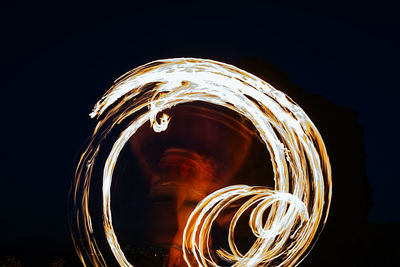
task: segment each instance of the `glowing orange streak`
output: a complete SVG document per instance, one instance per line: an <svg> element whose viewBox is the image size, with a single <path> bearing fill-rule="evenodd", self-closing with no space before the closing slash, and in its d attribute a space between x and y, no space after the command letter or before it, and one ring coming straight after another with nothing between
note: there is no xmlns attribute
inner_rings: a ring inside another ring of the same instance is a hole
<svg viewBox="0 0 400 267"><path fill-rule="evenodd" d="M229 227L229 244L232 254L221 250L216 252L227 261L234 262L241 266L254 266L268 260L279 248L279 243L275 244L278 248L270 249L273 240L279 235L288 230L288 226L293 227L299 214L302 222L309 219L304 203L291 194L279 192L263 187L251 187L244 185L228 186L206 197L196 208L192 213L188 221L185 231L184 247L188 248L191 247L191 251L200 265L208 266L207 262L213 265L217 265L212 259L209 250L205 248L207 245L212 225L219 213L233 202L252 195L256 195L244 203L233 217ZM234 239L234 229L239 218L248 208L258 203L257 208L251 213L250 222L251 229L258 239L246 255L242 255L237 249ZM279 201L290 202L291 205L286 215L279 222L275 220L268 230L263 226L262 219L263 212L274 203ZM208 256L202 252L206 249ZM199 232L199 238L195 232ZM187 250L185 256L187 262Z"/></svg>
<svg viewBox="0 0 400 267"><path fill-rule="evenodd" d="M317 130L304 111L285 95L258 78L233 66L209 60L193 59L170 59L149 63L128 73L115 84L96 105L90 116L100 118L92 137L89 147L82 156L76 174L76 185L73 193L76 217L76 222L72 221L72 230L77 232L78 236L73 236L77 251L84 263L81 250L88 250L87 257L93 265L104 266L105 262L95 240L92 229L88 203L92 168L102 140L115 124L148 106L148 111L131 122L114 144L105 164L103 175L103 216L104 232L114 256L121 266L132 266L127 260L119 245L112 224L110 190L113 170L121 150L127 141L145 122L149 121L156 133L167 129L170 118L165 114L157 121L157 114L178 104L196 101L202 101L230 108L248 118L255 126L270 153L274 170L275 190L259 187L239 186L224 188L206 197L195 209L188 220L183 239L184 258L189 266L194 262L201 266L215 266L216 262L211 256L209 245L209 233L212 225L221 210L237 199L233 196L239 192L246 196L255 195L239 209L230 225L228 241L232 253L221 250L216 251L218 255L237 266L267 265L278 259L282 265L293 265L298 263L314 239L315 234L322 229L328 214L331 195L331 177L329 161L323 142ZM257 240L250 250L243 255L237 249L233 237L236 222L243 212L258 202L251 214L249 224ZM267 207L271 208L266 224L262 224L262 215ZM129 108L122 108L122 104L130 103ZM289 183L293 185L289 193ZM154 84L149 90L148 84ZM323 217L323 225L319 224ZM301 225L295 224L300 220Z"/></svg>

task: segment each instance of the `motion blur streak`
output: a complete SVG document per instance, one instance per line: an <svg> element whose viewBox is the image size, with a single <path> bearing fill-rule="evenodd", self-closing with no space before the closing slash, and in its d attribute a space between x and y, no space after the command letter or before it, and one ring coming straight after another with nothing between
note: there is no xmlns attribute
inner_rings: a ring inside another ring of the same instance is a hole
<svg viewBox="0 0 400 267"><path fill-rule="evenodd" d="M192 212L186 224L182 242L182 248L185 261L190 266L218 266L218 261L230 262L234 266L292 266L298 264L308 253L323 227L328 216L332 189L330 164L323 141L315 126L302 109L283 93L251 74L230 65L214 61L190 58L179 58L155 61L134 69L117 80L114 85L95 106L90 116L99 120L92 136L88 147L81 157L77 170L72 195L74 203L74 212L71 222L71 230L76 249L84 265L103 266L107 264L94 236L89 208L89 198L92 170L102 142L113 127L129 117L131 121L115 142L105 163L102 180L102 201L104 234L115 258L121 266L133 266L126 258L120 247L112 222L110 191L114 167L122 149L131 136L144 124L149 121L155 132L168 130L168 122L174 118L162 112L176 105L196 101L201 101L229 108L245 117L253 123L270 154L274 173L275 188L259 186L238 185L225 187L205 197ZM221 212L229 207L236 209L230 222L227 237L229 249L213 248L210 234L213 224ZM246 253L240 252L234 239L235 227L240 217L250 210L249 226L257 239Z"/></svg>

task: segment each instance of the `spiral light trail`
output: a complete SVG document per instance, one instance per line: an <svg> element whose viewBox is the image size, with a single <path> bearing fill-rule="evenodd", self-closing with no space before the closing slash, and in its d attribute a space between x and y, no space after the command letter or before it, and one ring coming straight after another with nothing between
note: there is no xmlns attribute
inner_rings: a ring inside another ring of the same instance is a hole
<svg viewBox="0 0 400 267"><path fill-rule="evenodd" d="M247 118L255 127L271 157L275 184L274 188L259 186L236 185L223 188L205 197L192 212L186 224L182 242L183 255L188 266L218 266L218 258L237 266L292 266L298 264L310 250L327 219L331 197L331 173L329 161L323 141L316 128L304 111L285 95L257 77L233 66L215 61L191 58L179 58L155 61L134 69L118 79L112 87L95 106L90 116L99 119L88 147L81 157L76 173L72 196L74 207L71 223L71 229L76 249L84 265L105 266L107 264L98 246L93 232L91 215L89 210L90 188L93 167L102 142L113 127L128 118L133 118L114 143L105 163L102 180L102 202L104 234L115 258L121 266L133 266L126 258L120 246L112 224L111 201L111 187L114 167L121 151L126 143L142 125L149 121L154 131L159 132L167 130L169 121L174 119L162 112L176 105L197 101L205 102L229 108ZM229 225L228 236L229 250L212 248L210 234L213 224L224 209L232 206L235 202L243 203L236 210ZM246 253L240 252L235 241L235 227L239 219L247 211L251 211L249 218L249 226L257 239Z"/></svg>

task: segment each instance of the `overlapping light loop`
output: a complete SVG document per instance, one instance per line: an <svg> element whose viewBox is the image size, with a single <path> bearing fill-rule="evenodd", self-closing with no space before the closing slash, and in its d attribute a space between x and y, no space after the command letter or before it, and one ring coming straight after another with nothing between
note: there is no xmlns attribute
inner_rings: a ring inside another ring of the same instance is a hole
<svg viewBox="0 0 400 267"><path fill-rule="evenodd" d="M331 197L331 174L329 161L323 141L316 128L304 111L283 93L251 74L230 65L210 60L187 58L179 58L155 61L135 69L121 77L96 105L90 116L99 120L92 137L89 146L82 156L76 172L76 179L72 194L74 203L74 213L71 225L76 248L83 262L98 266L107 265L94 237L89 209L91 176L94 163L102 142L115 125L128 118L134 117L115 142L107 158L104 168L102 180L102 198L104 234L115 258L121 266L132 266L121 249L112 224L111 201L110 191L114 167L121 151L126 143L142 125L149 121L156 132L165 131L171 118L164 111L176 105L196 101L201 101L229 108L247 118L254 125L270 154L274 172L275 188L269 188L258 186L237 185L223 188L205 197L198 205L189 217L183 237L183 252L186 263L190 266L217 266L219 257L235 266L291 266L299 263L308 252L327 219ZM210 231L218 216L223 210L239 200L245 202L236 211L230 224L228 238L229 250L221 249L214 251L210 243ZM239 219L245 212L250 210L249 225L257 240L247 252L240 252L235 241L235 227Z"/></svg>

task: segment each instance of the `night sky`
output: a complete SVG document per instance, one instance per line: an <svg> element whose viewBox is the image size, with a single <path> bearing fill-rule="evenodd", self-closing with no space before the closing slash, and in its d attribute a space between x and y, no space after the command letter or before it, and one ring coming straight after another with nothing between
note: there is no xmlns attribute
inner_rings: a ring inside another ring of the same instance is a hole
<svg viewBox="0 0 400 267"><path fill-rule="evenodd" d="M16 255L32 266L34 257L45 258L73 253L67 222L67 199L78 158L95 125L88 115L94 105L119 76L132 69L153 60L176 57L194 57L211 59L235 65L258 75L285 92L304 108L314 122L324 138L328 137L327 149L334 163L333 155L350 165L340 165L338 189L334 199L344 209L367 209L359 224L379 235L378 240L386 240L385 234L397 236L399 232L392 232L400 222L398 191L400 185L398 171L398 125L399 67L398 16L396 7L381 3L374 5L363 2L323 1L319 3L275 4L252 5L246 1L240 4L208 4L199 2L180 4L163 3L133 4L84 4L36 3L24 4L7 0L0 8L1 37L1 100L2 130L0 206L0 256ZM351 191L344 189L348 183L355 195L365 191L368 196L357 200L362 204L352 205ZM339 211L331 225L344 221ZM329 237L322 237L322 243L328 249ZM295 89L278 87L287 84ZM333 181L335 186L335 169L333 164ZM358 254L368 253L364 250Z"/></svg>

